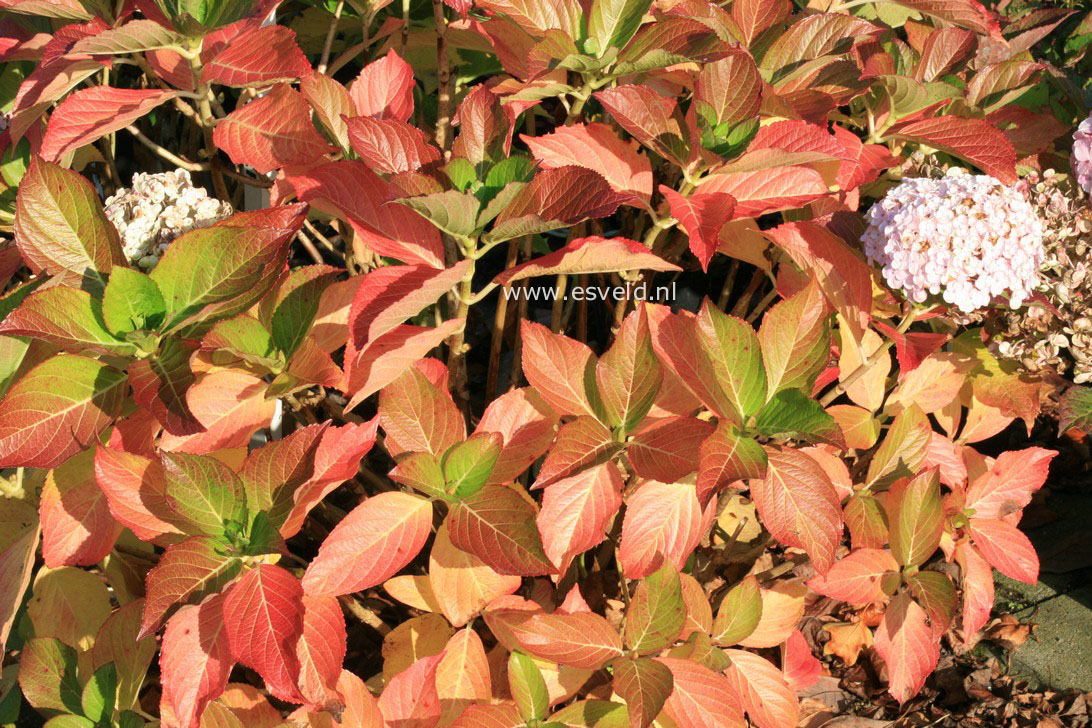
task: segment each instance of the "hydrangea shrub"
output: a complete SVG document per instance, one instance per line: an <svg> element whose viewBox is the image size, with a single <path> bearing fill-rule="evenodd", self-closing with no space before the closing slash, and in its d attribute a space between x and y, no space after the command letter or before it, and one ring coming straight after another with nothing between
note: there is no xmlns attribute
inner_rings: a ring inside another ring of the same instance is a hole
<svg viewBox="0 0 1092 728"><path fill-rule="evenodd" d="M335 725L351 728L458 726L797 726L802 693L827 672L873 655L892 715L921 691L945 650L969 651L991 617L995 571L1034 584L1040 561L1018 525L1057 452L1019 439L1047 406L1064 427L1092 427L1092 395L1064 380L1066 365L1034 366L1027 334L1041 324L1074 345L1092 336L1074 267L1091 229L1084 216L1089 160L1081 95L1073 77L1032 50L1053 32L1081 42L1087 22L1060 8L1004 17L972 0L797 5L784 0L466 0L332 3L0 1L1 219L13 240L0 248L1 637L11 661L0 718L34 710L54 728Z"/></svg>

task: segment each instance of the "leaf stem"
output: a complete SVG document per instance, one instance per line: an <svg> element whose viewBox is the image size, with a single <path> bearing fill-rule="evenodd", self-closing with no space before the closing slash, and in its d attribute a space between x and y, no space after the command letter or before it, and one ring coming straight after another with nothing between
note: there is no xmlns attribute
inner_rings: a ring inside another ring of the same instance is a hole
<svg viewBox="0 0 1092 728"><path fill-rule="evenodd" d="M325 72L329 60L333 42L340 20L344 6L344 0L338 0L332 19L325 38L320 62L316 70L320 74Z"/></svg>
<svg viewBox="0 0 1092 728"><path fill-rule="evenodd" d="M895 343L894 339L888 339L875 351L870 355L840 383L821 398L819 402L824 408L828 405L867 373L890 349ZM897 327L897 332L901 334L906 332L915 319L917 310L911 306Z"/></svg>

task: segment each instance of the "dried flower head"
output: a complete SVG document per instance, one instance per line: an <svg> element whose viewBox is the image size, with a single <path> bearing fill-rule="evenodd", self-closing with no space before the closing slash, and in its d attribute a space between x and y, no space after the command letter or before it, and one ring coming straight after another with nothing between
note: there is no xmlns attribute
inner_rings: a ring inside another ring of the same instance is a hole
<svg viewBox="0 0 1092 728"><path fill-rule="evenodd" d="M208 196L204 188L193 186L189 172L181 168L174 171L155 174L139 173L134 176L131 189L123 187L106 200L105 213L118 230L122 240L123 250L129 261L145 269L154 267L170 242L183 233L198 227L204 227L233 213L230 204Z"/></svg>
<svg viewBox="0 0 1092 728"><path fill-rule="evenodd" d="M1074 134L1071 155L1071 164L1079 186L1087 193L1092 193L1092 116L1088 116L1078 127Z"/></svg>
<svg viewBox="0 0 1092 728"><path fill-rule="evenodd" d="M1044 256L1042 224L1032 207L1020 192L989 176L968 174L955 168L941 179L906 178L868 211L869 226L862 238L869 261L881 263L884 277L891 287L903 290L912 301L923 302L931 295L940 295L944 301L967 313L985 307L994 299L1007 293L1010 307L1019 308L1039 284L1038 272Z"/></svg>
<svg viewBox="0 0 1092 728"><path fill-rule="evenodd" d="M1077 383L1092 381L1092 264L1088 259L1092 251L1092 213L1071 177L1048 170L1043 173L1032 172L1022 182L1030 202L1044 224L1044 245L1046 256L1040 271L1044 301L1020 311L995 311L982 319L991 337L991 347L995 354L1018 361L1026 370L1071 377Z"/></svg>

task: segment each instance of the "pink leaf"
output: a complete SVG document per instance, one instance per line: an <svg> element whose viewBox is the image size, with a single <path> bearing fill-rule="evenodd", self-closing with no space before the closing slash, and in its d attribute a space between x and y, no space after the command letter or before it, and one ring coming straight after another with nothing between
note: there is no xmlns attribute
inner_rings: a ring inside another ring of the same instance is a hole
<svg viewBox="0 0 1092 728"><path fill-rule="evenodd" d="M276 82L296 79L309 74L311 70L310 65L296 43L295 33L286 26L273 24L248 31L235 38L209 62L205 64L202 79L203 83L213 82L234 87L249 86L267 86Z"/></svg>
<svg viewBox="0 0 1092 728"><path fill-rule="evenodd" d="M408 121L413 112L414 105L413 98L414 79L412 68L392 48L386 56L365 66L357 78L350 87L349 92L359 115L383 119L394 119L400 121Z"/></svg>
<svg viewBox="0 0 1092 728"><path fill-rule="evenodd" d="M378 119L366 116L344 119L351 147L373 170L393 174L414 171L439 162L441 158L439 150L429 142L427 136L420 130L405 122L391 119Z"/></svg>
<svg viewBox="0 0 1092 728"><path fill-rule="evenodd" d="M539 136L520 135L543 168L549 169L571 165L575 165L599 172L616 192L624 193L647 203L652 193L652 173L649 158L641 155L632 143L624 142L608 125L600 123L559 127L551 133Z"/></svg>
<svg viewBox="0 0 1092 728"><path fill-rule="evenodd" d="M555 482L545 489L541 509L536 520L546 554L561 573L565 573L572 557L594 547L604 539L606 529L622 504L621 493L623 483L617 468L613 463L608 462Z"/></svg>
<svg viewBox="0 0 1092 728"><path fill-rule="evenodd" d="M627 502L619 550L619 557L626 578L636 579L643 578L657 569L666 559L681 570L690 554L705 534L716 511L716 498L711 499L704 512L697 499L694 486L684 483L671 484L649 481L636 490Z"/></svg>
<svg viewBox="0 0 1092 728"><path fill-rule="evenodd" d="M971 517L969 528L972 540L982 555L993 567L1010 578L1029 584L1034 584L1038 581L1039 561L1033 545L1025 535L1015 526L1003 520Z"/></svg>
<svg viewBox="0 0 1092 728"><path fill-rule="evenodd" d="M441 704L436 684L437 670L443 654L420 658L408 668L391 678L378 700L378 706L383 717L386 728L431 728L436 725L441 715Z"/></svg>
<svg viewBox="0 0 1092 728"><path fill-rule="evenodd" d="M936 666L940 655L939 640L932 634L925 611L905 592L893 599L884 614L883 620L876 630L874 641L875 648L887 665L889 691L900 703L904 703L918 693L924 684L926 678Z"/></svg>
<svg viewBox="0 0 1092 728"><path fill-rule="evenodd" d="M974 518L1003 519L1015 525L1019 521L1020 513L1030 502L1034 492L1041 488L1047 477L1050 463L1058 453L1044 448L1034 447L1018 451L1008 451L999 455L987 472L976 478L968 487L965 508L974 509Z"/></svg>
<svg viewBox="0 0 1092 728"><path fill-rule="evenodd" d="M789 166L770 169L720 174L715 174L707 178L698 189L703 194L719 193L730 195L736 200L735 218L754 217L775 211L798 208L831 193L819 172L809 167L799 166Z"/></svg>
<svg viewBox="0 0 1092 728"><path fill-rule="evenodd" d="M419 553L431 531L432 509L428 499L400 492L387 492L369 498L351 511L327 536L303 578L303 587L310 596L336 596L362 590L383 582L400 570ZM367 560L359 558L364 552L371 555Z"/></svg>
<svg viewBox="0 0 1092 728"><path fill-rule="evenodd" d="M808 587L821 594L860 607L884 600L888 597L883 588L883 579L889 573L896 573L900 567L893 557L888 551L876 549L857 549L846 557L838 560L827 572L812 578L808 583Z"/></svg>
<svg viewBox="0 0 1092 728"><path fill-rule="evenodd" d="M174 96L175 91L152 89L123 89L104 86L96 86L75 92L58 105L51 116L40 150L41 157L50 161L58 161L65 155L110 133L123 128Z"/></svg>
<svg viewBox="0 0 1092 728"><path fill-rule="evenodd" d="M346 630L345 619L338 601L335 597L315 597L304 595L302 632L296 646L296 655L300 665L299 684L300 691L310 705L338 714L343 706L337 687L346 651Z"/></svg>

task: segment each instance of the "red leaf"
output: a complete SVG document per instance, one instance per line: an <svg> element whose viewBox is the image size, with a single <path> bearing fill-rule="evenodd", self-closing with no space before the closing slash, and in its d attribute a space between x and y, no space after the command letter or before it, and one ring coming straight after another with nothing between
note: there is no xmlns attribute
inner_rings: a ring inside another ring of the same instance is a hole
<svg viewBox="0 0 1092 728"><path fill-rule="evenodd" d="M700 192L707 194L718 193L731 195L736 201L734 218L754 217L775 211L798 208L831 193L819 172L809 167L799 166L788 166L768 169L712 175L705 180L699 188Z"/></svg>
<svg viewBox="0 0 1092 728"><path fill-rule="evenodd" d="M494 281L501 285L536 276L564 273L569 274L640 270L667 271L677 271L682 269L651 253L641 243L621 237L609 238L594 236L574 240L556 251L528 262L508 269L495 277ZM577 194L580 192L569 189L564 194Z"/></svg>
<svg viewBox="0 0 1092 728"><path fill-rule="evenodd" d="M823 669L822 663L813 655L807 642L800 630L794 630L792 634L784 644L781 649L782 670L786 681L791 689L796 693L802 692L816 683L822 675Z"/></svg>
<svg viewBox="0 0 1092 728"><path fill-rule="evenodd" d="M531 490L545 487L561 479L574 475L583 469L604 461L619 448L610 430L593 417L582 416L562 426L554 443L540 469Z"/></svg>
<svg viewBox="0 0 1092 728"><path fill-rule="evenodd" d="M440 718L442 708L436 685L436 673L443 654L420 658L410 666L390 679L378 700L378 705L386 728L433 728Z"/></svg>
<svg viewBox="0 0 1092 728"><path fill-rule="evenodd" d="M690 250L698 259L704 271L708 271L708 265L719 244L719 233L724 224L732 219L736 204L735 198L730 194L714 192L709 193L701 192L694 193L687 197L664 185L660 185L659 189L669 203L671 215L676 218L684 231L688 234Z"/></svg>
<svg viewBox="0 0 1092 728"><path fill-rule="evenodd" d="M126 393L124 374L94 359L77 355L61 354L48 359L34 367L15 383L0 402L0 467L30 467L53 468L87 447L121 413Z"/></svg>
<svg viewBox="0 0 1092 728"><path fill-rule="evenodd" d="M96 483L106 496L112 516L131 530L142 540L153 541L169 533L180 537L181 533L171 522L174 513L167 504L165 495L166 481L162 464L159 460L109 447L101 446L96 449L95 462Z"/></svg>
<svg viewBox="0 0 1092 728"><path fill-rule="evenodd" d="M541 510L536 520L546 554L561 573L565 573L573 556L584 552L603 541L607 527L622 504L621 494L623 482L615 464L607 462L555 482L544 490Z"/></svg>
<svg viewBox="0 0 1092 728"><path fill-rule="evenodd" d="M808 583L808 587L821 594L860 607L884 600L889 596L883 591L882 581L885 574L899 571L899 565L888 551L876 549L857 549L846 557L838 560L826 573L815 576Z"/></svg>
<svg viewBox="0 0 1092 728"><path fill-rule="evenodd" d="M983 557L996 569L1010 578L1029 584L1034 584L1038 581L1039 561L1033 545L1017 527L1003 520L971 517L969 528L972 540Z"/></svg>
<svg viewBox="0 0 1092 728"><path fill-rule="evenodd" d="M787 20L793 12L792 0L739 0L731 5L730 11L732 19L736 22L745 43L749 45L764 31Z"/></svg>
<svg viewBox="0 0 1092 728"><path fill-rule="evenodd" d="M346 628L344 616L337 599L333 597L316 597L304 595L302 632L296 646L296 654L300 665L299 684L300 691L310 706L338 714L344 706L338 692L337 687L346 653Z"/></svg>
<svg viewBox="0 0 1092 728"><path fill-rule="evenodd" d="M160 665L163 683L162 701L170 707L181 728L196 728L206 705L225 690L234 661L231 652L223 612L224 596L214 595L201 604L184 607L168 621L162 642Z"/></svg>
<svg viewBox="0 0 1092 728"><path fill-rule="evenodd" d="M860 339L870 317L872 294L871 270L857 251L853 250L838 236L814 222L795 222L783 224L765 233L788 254L798 266L815 273L824 294L850 324L856 338Z"/></svg>
<svg viewBox="0 0 1092 728"><path fill-rule="evenodd" d="M937 665L940 653L939 639L935 638L928 624L926 612L905 592L894 598L885 612L883 620L875 632L874 647L887 665L889 691L900 703L904 703L919 692L927 677Z"/></svg>
<svg viewBox="0 0 1092 728"><path fill-rule="evenodd" d="M386 204L392 195L390 185L359 161L339 161L318 166L301 175L287 177L300 199L311 203L317 208L348 221L367 248L380 255L393 257L405 263L426 265L436 268L444 268L444 256L439 231L426 220L402 204Z"/></svg>
<svg viewBox="0 0 1092 728"><path fill-rule="evenodd" d="M539 136L520 135L531 152L544 168L549 169L571 165L583 167L599 173L616 192L626 194L647 203L652 194L652 173L649 158L641 155L633 144L623 141L608 125L601 123L591 123L557 128L554 132Z"/></svg>
<svg viewBox="0 0 1092 728"><path fill-rule="evenodd" d="M168 547L155 567L148 572L146 579L147 598L144 605L140 635L154 634L168 611L176 605L199 601L204 595L217 592L240 572L241 564L238 559L228 555L225 548L212 537L195 536Z"/></svg>
<svg viewBox="0 0 1092 728"><path fill-rule="evenodd" d="M154 89L123 89L104 86L96 86L75 92L58 105L52 114L40 150L41 157L50 161L57 161L67 154L108 134L123 128L174 96L174 91Z"/></svg>
<svg viewBox="0 0 1092 728"><path fill-rule="evenodd" d="M353 150L373 169L380 172L395 174L417 170L440 161L441 157L439 150L429 142L427 136L420 130L405 122L389 119L378 119L366 116L345 119L349 141Z"/></svg>
<svg viewBox="0 0 1092 728"><path fill-rule="evenodd" d="M295 648L303 629L303 591L299 580L282 568L268 563L259 565L242 576L225 595L223 606L223 619L231 647L231 654L238 661L257 671L265 680L268 688L275 697L292 702L304 702L296 685L301 671Z"/></svg>
<svg viewBox="0 0 1092 728"><path fill-rule="evenodd" d="M903 6L961 27L967 28L983 35L992 35L996 36L1000 34L998 22L987 8L976 0L897 0L898 4Z"/></svg>
<svg viewBox="0 0 1092 728"><path fill-rule="evenodd" d="M612 659L621 655L624 650L619 632L603 617L591 612L558 613L526 612L512 610L507 612L507 627L520 645L530 654L559 664L583 669L596 670Z"/></svg>
<svg viewBox="0 0 1092 728"><path fill-rule="evenodd" d="M291 509L280 529L281 536L287 539L299 532L308 512L320 501L335 488L358 473L361 459L369 452L375 441L379 419L375 418L365 423L345 425L326 429L314 453L312 471L308 480L296 488Z"/></svg>
<svg viewBox="0 0 1092 728"><path fill-rule="evenodd" d="M460 281L470 261L463 261L447 269L438 269L427 265L383 266L363 276L357 289L349 311L348 322L353 342L358 348L392 330L434 303Z"/></svg>
<svg viewBox="0 0 1092 728"><path fill-rule="evenodd" d="M369 498L355 508L330 532L303 577L303 586L307 594L315 596L335 596L352 593L379 584L399 571L419 553L431 532L432 509L428 499L400 492L387 492ZM367 560L359 558L362 553L371 554Z"/></svg>
<svg viewBox="0 0 1092 728"><path fill-rule="evenodd" d="M796 450L767 449L769 463L765 479L751 481L751 494L763 523L777 540L786 545L804 549L808 553L820 574L825 573L834 562L835 551L841 540L843 526L840 500L828 474L812 458Z"/></svg>
<svg viewBox="0 0 1092 728"><path fill-rule="evenodd" d="M735 50L713 62L703 65L698 75L694 89L695 111L712 125L735 124L756 117L761 104L763 82L751 54L741 50Z"/></svg>
<svg viewBox="0 0 1092 728"><path fill-rule="evenodd" d="M1017 451L1012 451L1001 453L987 471L975 479L967 489L965 507L974 510L974 518L1001 519L1016 525L1019 521L1021 511L1030 503L1033 493L1043 486L1047 477L1050 463L1058 453L1044 448L1035 447Z"/></svg>
<svg viewBox="0 0 1092 728"><path fill-rule="evenodd" d="M949 334L939 333L911 332L903 333L883 321L877 320L872 323L876 329L895 341L896 355L902 376L917 368L922 362L941 347L951 338Z"/></svg>
<svg viewBox="0 0 1092 728"><path fill-rule="evenodd" d="M245 446L255 430L268 425L276 408L275 401L265 399L267 384L261 379L248 372L236 369L222 369L208 373L187 391L186 399L190 409L205 430L194 435L180 436L164 433L159 444L163 450L201 454L225 448Z"/></svg>
<svg viewBox="0 0 1092 728"><path fill-rule="evenodd" d="M745 724L741 707L735 698L729 682L725 677L694 661L685 659L662 657L656 659L671 670L674 687L664 706L665 713L681 728L744 728Z"/></svg>
<svg viewBox="0 0 1092 728"><path fill-rule="evenodd" d="M92 452L86 451L62 464L48 473L41 493L39 507L42 530L42 554L47 567L54 568L64 565L73 566L91 566L102 560L111 550L123 526L112 517L105 494L96 484Z"/></svg>
<svg viewBox="0 0 1092 728"><path fill-rule="evenodd" d="M214 132L214 142L237 164L248 164L263 175L287 165L319 162L325 154L333 149L315 129L310 118L310 107L301 95L286 84L278 84L270 92L236 109L219 123Z"/></svg>
<svg viewBox="0 0 1092 728"><path fill-rule="evenodd" d="M646 424L635 431L627 446L627 453L634 471L641 477L664 482L677 482L697 469L694 454L715 429L712 423L689 416L677 416L654 420L646 420Z"/></svg>
<svg viewBox="0 0 1092 728"><path fill-rule="evenodd" d="M962 628L964 640L973 643L975 635L989 620L994 601L994 580L993 571L990 564L969 541L963 541L956 545L955 555L961 569L963 584L963 605Z"/></svg>
<svg viewBox="0 0 1092 728"><path fill-rule="evenodd" d="M295 33L286 26L274 24L247 31L238 36L209 62L205 64L201 83L214 82L229 86L267 86L276 82L296 79L309 74L311 70L310 65L297 44Z"/></svg>
<svg viewBox="0 0 1092 728"><path fill-rule="evenodd" d="M707 532L716 511L716 498L711 499L704 512L697 499L694 486L684 483L663 483L648 480L627 501L619 550L619 558L626 578L636 579L643 578L657 569L666 560L674 564L681 571L690 554Z"/></svg>
<svg viewBox="0 0 1092 728"><path fill-rule="evenodd" d="M475 434L496 433L503 437L502 450L489 479L488 483L503 483L512 481L526 470L544 453L549 449L557 432L559 417L536 391L528 387L509 391L492 401L486 408L475 430Z"/></svg>
<svg viewBox="0 0 1092 728"><path fill-rule="evenodd" d="M675 113L676 101L663 97L647 86L623 85L596 92L595 97L615 121L634 137L660 154L676 161L685 162L689 154L687 134Z"/></svg>
<svg viewBox="0 0 1092 728"><path fill-rule="evenodd" d="M347 382L345 392L355 392L345 409L349 410L396 379L417 361L465 324L465 319L451 319L434 328L402 325L372 341L363 350L355 351L351 345L346 350Z"/></svg>
<svg viewBox="0 0 1092 728"><path fill-rule="evenodd" d="M781 671L766 659L750 652L736 649L729 649L724 652L732 663L724 672L736 703L741 705L752 722L760 728L795 728L799 720L799 704L795 692L788 685Z"/></svg>
<svg viewBox="0 0 1092 728"><path fill-rule="evenodd" d="M971 57L978 45L974 34L964 29L952 27L934 29L926 38L921 50L920 59L914 71L914 78L919 81L930 82L954 69L956 65Z"/></svg>
<svg viewBox="0 0 1092 728"><path fill-rule="evenodd" d="M450 539L448 527L444 522L437 531L430 554L427 577L423 577L433 592L440 611L456 628L467 624L497 597L514 593L523 582L519 576L499 574L478 557L453 545ZM388 592L391 582L387 582Z"/></svg>
<svg viewBox="0 0 1092 728"><path fill-rule="evenodd" d="M383 119L393 119L405 122L412 116L414 106L413 97L414 80L412 68L392 48L386 56L365 66L357 78L350 87L349 92L359 115Z"/></svg>
<svg viewBox="0 0 1092 728"><path fill-rule="evenodd" d="M944 115L897 126L889 133L888 137L921 143L951 154L978 167L984 172L995 177L1005 184L1014 184L1019 180L1015 170L1016 154L1013 145L1001 131L984 120Z"/></svg>
<svg viewBox="0 0 1092 728"><path fill-rule="evenodd" d="M474 494L462 500L452 508L447 522L452 543L457 547L476 556L502 575L536 576L554 573L555 569L544 552L540 536L535 523L537 512L535 503L509 486L486 485Z"/></svg>
<svg viewBox="0 0 1092 728"><path fill-rule="evenodd" d="M600 173L579 166L571 165L539 171L519 192L497 218L489 235L513 237L512 230L519 229L518 234L524 234L523 225L542 230L573 225L589 218L605 217L613 214L620 204L626 202L627 196L614 191Z"/></svg>
<svg viewBox="0 0 1092 728"><path fill-rule="evenodd" d="M741 434L730 421L722 420L717 423L716 428L699 446L697 489L699 501L705 504L710 497L735 481L766 477L766 453L759 444L749 436Z"/></svg>
<svg viewBox="0 0 1092 728"><path fill-rule="evenodd" d="M195 376L190 366L190 358L197 346L196 342L171 338L164 341L156 357L133 361L127 370L133 398L140 407L151 413L167 432L179 436L192 435L203 431L204 427L196 418L190 408L186 398L187 391L195 383Z"/></svg>

